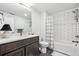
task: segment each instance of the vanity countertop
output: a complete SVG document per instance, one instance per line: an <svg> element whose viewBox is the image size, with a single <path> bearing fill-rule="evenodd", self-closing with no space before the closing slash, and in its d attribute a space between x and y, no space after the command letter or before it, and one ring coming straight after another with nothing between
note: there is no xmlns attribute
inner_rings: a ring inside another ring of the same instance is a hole
<svg viewBox="0 0 79 59"><path fill-rule="evenodd" d="M0 38L0 44L8 43L11 42L20 40L29 38L39 36L37 35L28 35L26 36L11 36L8 38Z"/></svg>

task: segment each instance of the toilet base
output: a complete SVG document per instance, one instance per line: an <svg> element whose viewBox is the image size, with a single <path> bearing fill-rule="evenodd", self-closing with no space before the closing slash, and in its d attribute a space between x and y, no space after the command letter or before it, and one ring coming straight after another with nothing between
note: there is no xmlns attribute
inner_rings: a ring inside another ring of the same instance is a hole
<svg viewBox="0 0 79 59"><path fill-rule="evenodd" d="M46 53L47 52L47 48L42 48L41 51L42 53Z"/></svg>

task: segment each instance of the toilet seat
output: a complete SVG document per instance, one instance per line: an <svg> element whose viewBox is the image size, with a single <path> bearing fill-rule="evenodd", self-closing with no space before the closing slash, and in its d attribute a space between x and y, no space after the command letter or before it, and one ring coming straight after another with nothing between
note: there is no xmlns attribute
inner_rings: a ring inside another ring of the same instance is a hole
<svg viewBox="0 0 79 59"><path fill-rule="evenodd" d="M42 45L40 46L44 47L48 47L48 43L44 41L43 41L39 43Z"/></svg>

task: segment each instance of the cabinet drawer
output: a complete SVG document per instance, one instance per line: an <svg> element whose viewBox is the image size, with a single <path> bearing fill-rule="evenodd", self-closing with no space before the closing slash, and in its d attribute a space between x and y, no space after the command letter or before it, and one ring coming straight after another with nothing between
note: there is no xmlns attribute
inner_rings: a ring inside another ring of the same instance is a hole
<svg viewBox="0 0 79 59"><path fill-rule="evenodd" d="M25 39L23 40L24 42L23 41L24 45L28 45L38 41L39 43L39 37L34 37L32 38Z"/></svg>
<svg viewBox="0 0 79 59"><path fill-rule="evenodd" d="M15 43L9 43L11 44L6 44L1 46L1 55L6 53L12 50L17 47Z"/></svg>
<svg viewBox="0 0 79 59"><path fill-rule="evenodd" d="M23 46L23 41L21 40L19 41L12 42L10 43L4 44L0 46L1 50L0 53L1 55L11 51L21 47Z"/></svg>
<svg viewBox="0 0 79 59"><path fill-rule="evenodd" d="M37 42L38 41L39 43L39 37L32 37L34 38L30 38L29 42L30 40L30 43Z"/></svg>
<svg viewBox="0 0 79 59"><path fill-rule="evenodd" d="M22 48L17 50L16 50L7 54L4 55L6 56L24 56L24 49Z"/></svg>

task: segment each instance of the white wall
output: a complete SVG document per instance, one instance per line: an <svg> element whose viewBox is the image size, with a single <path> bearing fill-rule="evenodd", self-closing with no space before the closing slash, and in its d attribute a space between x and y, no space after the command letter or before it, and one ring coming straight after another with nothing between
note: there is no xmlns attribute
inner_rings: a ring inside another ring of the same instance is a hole
<svg viewBox="0 0 79 59"><path fill-rule="evenodd" d="M32 32L36 34L40 35L40 41L43 40L45 41L45 25L46 19L48 14L45 12L41 12L41 13L37 11L34 9L32 11Z"/></svg>
<svg viewBox="0 0 79 59"><path fill-rule="evenodd" d="M41 40L47 41L45 39L46 34L45 36L45 32L46 30L45 27L46 29L45 23L46 25L47 13L48 12L41 12Z"/></svg>
<svg viewBox="0 0 79 59"><path fill-rule="evenodd" d="M40 27L41 23L41 16L40 12L36 11L38 10L32 9L32 33L40 35L40 31L41 27L40 29L41 25Z"/></svg>

